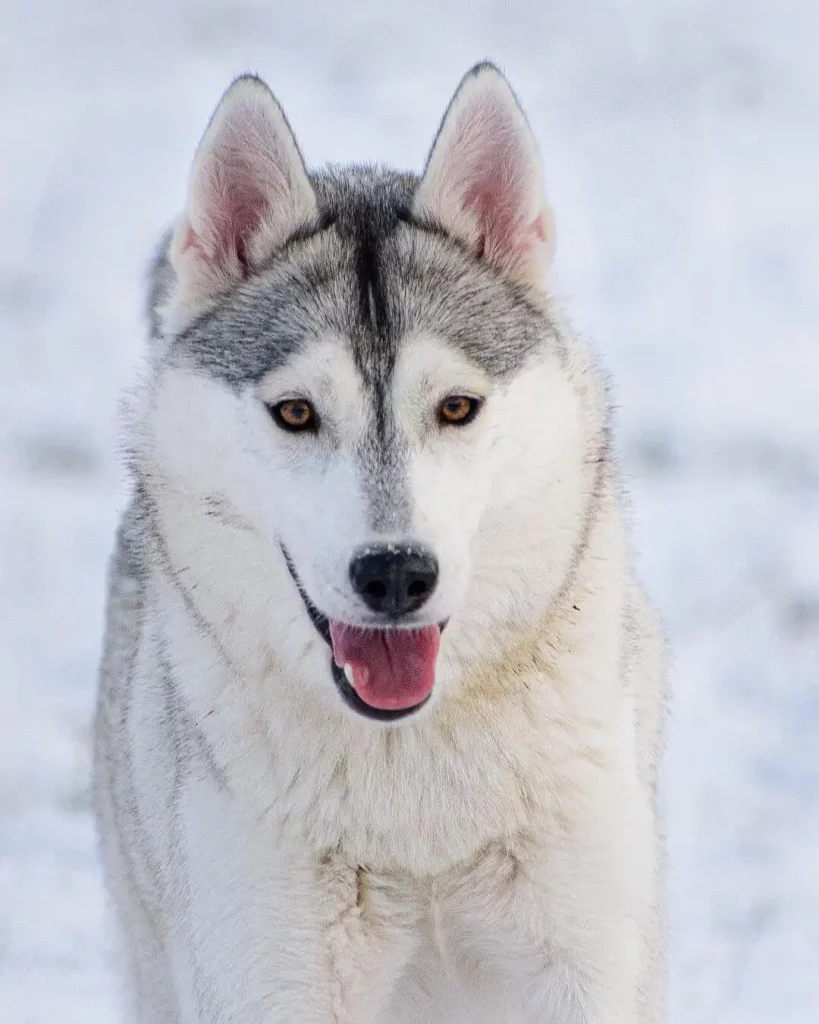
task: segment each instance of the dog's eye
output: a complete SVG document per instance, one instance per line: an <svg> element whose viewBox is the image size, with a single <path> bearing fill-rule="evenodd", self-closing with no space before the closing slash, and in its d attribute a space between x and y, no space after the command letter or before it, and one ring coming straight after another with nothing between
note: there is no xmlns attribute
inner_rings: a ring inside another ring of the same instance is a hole
<svg viewBox="0 0 819 1024"><path fill-rule="evenodd" d="M439 420L444 425L464 426L474 419L481 407L482 403L481 399L463 395L450 395L439 405Z"/></svg>
<svg viewBox="0 0 819 1024"><path fill-rule="evenodd" d="M288 399L268 407L277 425L281 428L290 432L313 431L317 429L318 423L318 418L311 404L303 399Z"/></svg>

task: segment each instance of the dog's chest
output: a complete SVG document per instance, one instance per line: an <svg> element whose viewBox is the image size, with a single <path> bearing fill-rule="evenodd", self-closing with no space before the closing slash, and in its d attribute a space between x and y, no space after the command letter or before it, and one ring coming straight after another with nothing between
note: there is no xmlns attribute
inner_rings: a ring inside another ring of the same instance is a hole
<svg viewBox="0 0 819 1024"><path fill-rule="evenodd" d="M357 882L359 920L363 935L379 937L407 951L408 956L382 1014L378 1018L379 1024L494 1024L499 1018L512 1024L516 1021L508 996L487 979L487 970L502 969L502 954L480 934L494 935L523 872L516 851L526 843L512 840L507 844L492 844L476 856L437 876L417 880L398 873L358 871Z"/></svg>
<svg viewBox="0 0 819 1024"><path fill-rule="evenodd" d="M268 821L282 841L318 849L341 849L356 863L406 871L421 877L438 873L470 857L492 840L525 831L542 809L543 767L538 760L535 744L526 742L524 721L506 723L504 731L476 730L476 735L444 736L433 730L382 734L363 748L328 739L314 747L304 740L298 753L289 760L284 751L271 762L273 792L267 793ZM517 743L507 742L506 730L516 735Z"/></svg>

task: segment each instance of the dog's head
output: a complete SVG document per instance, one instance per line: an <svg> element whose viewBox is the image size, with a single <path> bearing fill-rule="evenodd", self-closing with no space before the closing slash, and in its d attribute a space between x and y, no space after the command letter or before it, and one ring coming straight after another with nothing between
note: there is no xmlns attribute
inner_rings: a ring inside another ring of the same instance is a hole
<svg viewBox="0 0 819 1024"><path fill-rule="evenodd" d="M178 546L202 590L257 588L259 606L332 646L335 683L349 705L370 717L394 720L426 704L433 688L442 627L452 651L483 648L499 623L533 619L566 578L591 488L592 435L569 352L551 320L545 289L554 232L542 192L540 160L529 127L508 84L492 65L480 65L466 76L449 106L421 178L365 168L309 175L283 113L264 83L250 76L233 83L218 107L195 156L188 204L155 274L157 358L138 461L173 548Z"/></svg>

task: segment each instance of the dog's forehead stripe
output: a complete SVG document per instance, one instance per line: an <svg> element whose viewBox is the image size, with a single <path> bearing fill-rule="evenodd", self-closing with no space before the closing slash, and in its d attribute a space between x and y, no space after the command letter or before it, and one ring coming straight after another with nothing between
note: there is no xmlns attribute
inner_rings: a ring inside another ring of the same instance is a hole
<svg viewBox="0 0 819 1024"><path fill-rule="evenodd" d="M322 200L335 202L334 224L349 269L350 286L353 291L345 305L349 320L346 336L370 403L369 428L358 446L357 457L363 487L369 505L371 526L377 531L400 532L406 529L411 517L411 503L408 479L408 452L396 425L391 405L391 382L397 350L398 326L394 317L396 306L388 290L390 282L386 264L387 240L399 225L395 196L387 190L355 189L349 182L340 195L326 196Z"/></svg>
<svg viewBox="0 0 819 1024"><path fill-rule="evenodd" d="M464 251L458 243L430 225L412 224L408 212L418 181L414 176L363 167L313 176L321 216L315 232L301 232L271 262L269 269L244 283L193 324L175 341L174 350L238 389L255 383L318 335L332 330L348 336L361 371L375 379L388 378L400 340L409 330L429 330L446 339L494 377L512 376L553 333L544 311L533 303L531 296ZM154 302L160 301L167 274L167 258L160 257L154 268Z"/></svg>

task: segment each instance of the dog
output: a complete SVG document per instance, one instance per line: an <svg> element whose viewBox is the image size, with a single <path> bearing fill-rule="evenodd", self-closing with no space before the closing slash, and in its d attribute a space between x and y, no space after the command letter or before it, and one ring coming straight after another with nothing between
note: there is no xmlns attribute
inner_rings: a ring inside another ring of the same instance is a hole
<svg viewBox="0 0 819 1024"><path fill-rule="evenodd" d="M133 489L113 554L95 736L95 801L104 870L120 942L129 1020L135 1024L657 1024L664 1019L663 853L655 797L664 707L664 645L655 615L633 575L606 386L591 351L562 323L548 284L555 237L534 136L508 81L486 62L466 74L448 107L421 176L363 165L309 174L283 111L259 77L242 76L224 93L195 155L185 211L161 244L151 275L149 357L126 416Z"/></svg>

